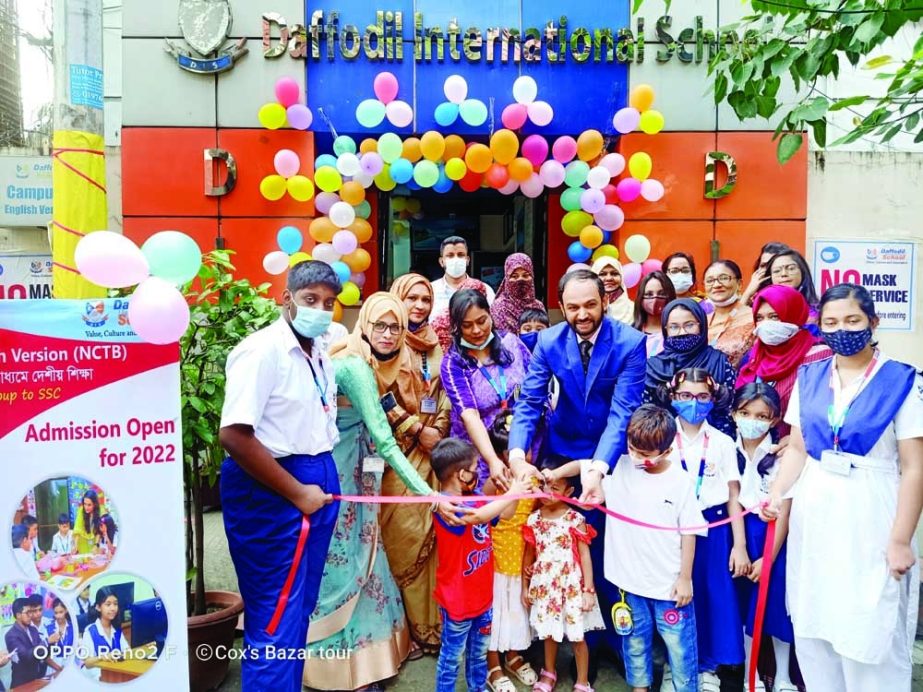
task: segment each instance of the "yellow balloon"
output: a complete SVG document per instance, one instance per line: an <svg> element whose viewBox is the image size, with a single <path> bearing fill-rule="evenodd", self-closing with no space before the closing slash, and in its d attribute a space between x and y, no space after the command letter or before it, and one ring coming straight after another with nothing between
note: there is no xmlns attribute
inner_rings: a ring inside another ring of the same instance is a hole
<svg viewBox="0 0 923 692"><path fill-rule="evenodd" d="M618 249L614 246L610 244L604 244L595 249L592 256L592 261L595 261L601 257L611 257L618 260L619 254Z"/></svg>
<svg viewBox="0 0 923 692"><path fill-rule="evenodd" d="M640 115L640 129L647 134L652 135L659 133L663 128L665 123L664 116L659 111L653 110L648 110Z"/></svg>
<svg viewBox="0 0 923 692"><path fill-rule="evenodd" d="M533 172L533 167L531 163L528 159L521 157L514 159L508 166L510 178L518 182L522 182L529 179Z"/></svg>
<svg viewBox="0 0 923 692"><path fill-rule="evenodd" d="M420 212L422 205L420 199L416 198L408 198L406 201L406 210L412 214Z"/></svg>
<svg viewBox="0 0 923 692"><path fill-rule="evenodd" d="M289 259L289 266L292 267L302 262L308 261L312 259L311 255L303 251L299 251L291 255Z"/></svg>
<svg viewBox="0 0 923 692"><path fill-rule="evenodd" d="M304 176L300 175L295 175L287 180L287 189L292 198L300 202L308 202L314 195L315 190L312 181Z"/></svg>
<svg viewBox="0 0 923 692"><path fill-rule="evenodd" d="M590 161L598 157L602 151L604 144L603 136L598 130L586 130L579 135L577 141L577 150L578 158L582 161Z"/></svg>
<svg viewBox="0 0 923 692"><path fill-rule="evenodd" d="M654 101L655 95L653 88L647 84L640 84L631 90L629 105L642 113L651 108Z"/></svg>
<svg viewBox="0 0 923 692"><path fill-rule="evenodd" d="M489 148L483 144L478 143L471 146L465 154L465 162L468 169L476 173L483 173L488 170L493 161L493 157Z"/></svg>
<svg viewBox="0 0 923 692"><path fill-rule="evenodd" d="M423 157L431 161L436 161L440 160L444 153L445 149L445 139L439 132L433 131L429 131L424 133L420 140L420 147Z"/></svg>
<svg viewBox="0 0 923 692"><path fill-rule="evenodd" d="M465 142L459 135L449 135L444 138L445 145L445 149L442 157L447 161L453 158L463 158L465 151Z"/></svg>
<svg viewBox="0 0 923 692"><path fill-rule="evenodd" d="M385 192L393 190L398 184L390 177L389 166L385 165L382 171L374 177L374 181L377 188L381 191L385 191Z"/></svg>
<svg viewBox="0 0 923 692"><path fill-rule="evenodd" d="M652 168L652 159L646 152L637 152L630 157L628 167L631 176L642 181L647 179L650 175Z"/></svg>
<svg viewBox="0 0 923 692"><path fill-rule="evenodd" d="M511 131L506 129L501 129L494 133L490 139L490 151L495 161L503 165L507 165L513 161L518 151L519 143L517 136Z"/></svg>
<svg viewBox="0 0 923 692"><path fill-rule="evenodd" d="M461 158L455 157L450 159L446 162L445 169L446 176L451 180L456 181L460 180L467 174L467 167L464 161Z"/></svg>
<svg viewBox="0 0 923 692"><path fill-rule="evenodd" d="M343 307L339 302L335 302L333 312L333 320L336 322L341 322L343 317Z"/></svg>
<svg viewBox="0 0 923 692"><path fill-rule="evenodd" d="M333 166L323 166L315 171L315 182L320 189L326 192L337 192L341 187L343 182L340 174Z"/></svg>
<svg viewBox="0 0 923 692"><path fill-rule="evenodd" d="M366 271L371 265L371 255L364 249L360 247L351 253L341 257L341 261L345 262L350 268L355 273Z"/></svg>
<svg viewBox="0 0 923 692"><path fill-rule="evenodd" d="M602 231L596 225L589 225L580 230L579 239L581 244L588 248L596 248L601 245L604 236Z"/></svg>
<svg viewBox="0 0 923 692"><path fill-rule="evenodd" d="M287 188L286 179L278 175L270 175L263 178L260 184L260 191L263 197L270 201L276 201L280 199L285 195Z"/></svg>
<svg viewBox="0 0 923 692"><path fill-rule="evenodd" d="M286 110L280 103L267 103L260 108L258 112L258 119L261 125L266 128L272 130L278 129L284 126L287 119Z"/></svg>
<svg viewBox="0 0 923 692"><path fill-rule="evenodd" d="M338 297L339 302L347 306L355 305L359 301L361 293L359 288L354 282L348 281L343 284L341 292Z"/></svg>
<svg viewBox="0 0 923 692"><path fill-rule="evenodd" d="M359 154L364 153L377 152L377 148L378 144L377 140L373 138L366 138L360 143Z"/></svg>
<svg viewBox="0 0 923 692"><path fill-rule="evenodd" d="M392 210L400 212L406 210L407 201L406 197L398 197L392 197L391 202Z"/></svg>
<svg viewBox="0 0 923 692"><path fill-rule="evenodd" d="M409 137L403 142L402 151L402 157L413 163L419 161L422 156L420 139L413 137Z"/></svg>
<svg viewBox="0 0 923 692"><path fill-rule="evenodd" d="M354 221L347 229L354 233L359 243L363 243L367 242L372 238L373 230L370 223L364 219L356 218Z"/></svg>

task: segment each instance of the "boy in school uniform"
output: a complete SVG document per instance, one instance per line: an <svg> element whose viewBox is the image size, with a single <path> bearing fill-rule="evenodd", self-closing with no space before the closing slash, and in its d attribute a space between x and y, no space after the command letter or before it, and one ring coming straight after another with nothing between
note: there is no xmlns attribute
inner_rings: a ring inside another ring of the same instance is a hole
<svg viewBox="0 0 923 692"><path fill-rule="evenodd" d="M38 560L42 554L38 542L38 522L35 516L25 514L20 523L28 529L28 534L31 544L30 552L31 552L34 560Z"/></svg>
<svg viewBox="0 0 923 692"><path fill-rule="evenodd" d="M74 537L72 532L70 519L67 514L63 513L58 516L58 524L59 532L54 536L52 545L51 552L59 556L72 554L75 550Z"/></svg>
<svg viewBox="0 0 923 692"><path fill-rule="evenodd" d="M32 542L29 536L29 529L22 524L18 524L11 527L11 534L14 558L22 571L29 579L37 582L40 578L33 555L32 548Z"/></svg>

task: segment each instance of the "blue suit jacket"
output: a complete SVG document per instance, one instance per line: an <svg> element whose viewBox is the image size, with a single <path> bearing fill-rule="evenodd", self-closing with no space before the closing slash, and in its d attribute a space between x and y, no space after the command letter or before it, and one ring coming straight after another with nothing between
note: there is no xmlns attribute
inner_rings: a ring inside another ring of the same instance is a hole
<svg viewBox="0 0 923 692"><path fill-rule="evenodd" d="M557 406L548 419L549 451L575 459L595 459L604 461L612 467L626 449L625 434L630 417L641 403L646 369L646 348L644 335L630 327L605 316L589 361L588 373L584 375L576 334L566 322L541 332L514 410L513 422L509 440L509 448L529 449L541 416L545 412L550 378L556 376L560 384Z"/></svg>

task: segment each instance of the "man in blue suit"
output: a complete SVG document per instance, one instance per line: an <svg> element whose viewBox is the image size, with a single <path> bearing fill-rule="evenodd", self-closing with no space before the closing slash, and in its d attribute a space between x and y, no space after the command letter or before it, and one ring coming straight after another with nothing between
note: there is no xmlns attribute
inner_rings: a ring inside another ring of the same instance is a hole
<svg viewBox="0 0 923 692"><path fill-rule="evenodd" d="M509 440L511 470L518 476L535 473L525 459L524 450L529 449L538 424L546 408L550 380L554 375L560 384L556 408L548 418L548 452L575 459L592 459L591 469L585 475L581 501L591 505L604 502L601 479L626 451L626 430L631 414L641 404L646 367L646 347L644 334L606 316L603 282L590 270L575 270L563 275L558 288L559 303L567 321L541 332L514 410ZM611 605L617 600L617 591L603 577L603 553L605 514L592 510L587 517L599 534L591 545L594 575L600 603L607 625L606 642L616 655L620 653L610 620ZM600 634L587 633L591 652L602 643ZM591 657L591 678L595 678L597 655Z"/></svg>

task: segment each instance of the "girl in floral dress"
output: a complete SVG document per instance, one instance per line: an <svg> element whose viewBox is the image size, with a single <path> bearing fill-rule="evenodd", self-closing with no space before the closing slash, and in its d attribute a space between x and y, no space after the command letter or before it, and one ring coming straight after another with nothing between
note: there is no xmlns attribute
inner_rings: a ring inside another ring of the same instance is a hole
<svg viewBox="0 0 923 692"><path fill-rule="evenodd" d="M523 561L523 602L530 611L530 623L537 637L544 641L544 664L539 680L533 687L533 692L552 692L557 681L556 660L558 645L565 637L572 643L577 669L577 680L573 690L577 692L593 692L588 682L589 654L584 637L585 631L605 628L596 596L589 547L589 543L596 534L581 514L561 500L546 499L540 501L540 507L530 515L523 530L526 546ZM570 461L557 455L550 455L539 466L546 474L545 492L568 497L575 494L576 478L554 478L551 472Z"/></svg>

